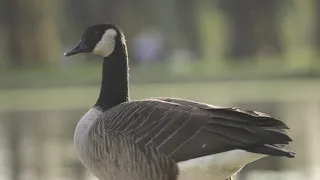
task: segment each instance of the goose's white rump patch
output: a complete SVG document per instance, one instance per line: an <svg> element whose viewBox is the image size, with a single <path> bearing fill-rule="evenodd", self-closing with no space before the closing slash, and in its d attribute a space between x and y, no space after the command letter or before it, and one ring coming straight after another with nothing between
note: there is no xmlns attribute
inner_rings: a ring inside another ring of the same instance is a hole
<svg viewBox="0 0 320 180"><path fill-rule="evenodd" d="M259 159L267 156L267 155L252 153L242 150L232 150L226 152L210 155L189 160L178 163L180 171L179 180L193 180L197 179L206 180L224 180L232 176L242 169L246 164L250 163Z"/></svg>
<svg viewBox="0 0 320 180"><path fill-rule="evenodd" d="M114 51L115 45L115 38L117 34L117 31L114 29L107 29L103 35L101 39L96 45L92 52L94 54L103 55L101 56L106 57L108 56Z"/></svg>

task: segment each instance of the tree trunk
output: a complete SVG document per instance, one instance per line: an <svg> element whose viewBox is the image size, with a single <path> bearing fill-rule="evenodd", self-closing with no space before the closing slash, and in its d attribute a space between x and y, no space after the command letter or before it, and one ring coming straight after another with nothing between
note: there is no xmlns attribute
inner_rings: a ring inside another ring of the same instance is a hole
<svg viewBox="0 0 320 180"><path fill-rule="evenodd" d="M181 33L186 44L188 50L189 50L193 53L198 57L201 55L200 47L200 43L199 30L200 28L197 23L197 3L200 3L199 2L192 0L178 0L176 3L176 11L178 12L178 16L179 30Z"/></svg>
<svg viewBox="0 0 320 180"><path fill-rule="evenodd" d="M275 54L281 54L283 50L279 32L280 30L277 17L277 13L280 6L281 2L277 0L245 0L241 1L233 0L221 0L220 3L225 11L230 21L231 26L230 35L231 43L227 52L229 57L234 58L252 57L256 56L260 54L264 55Z"/></svg>
<svg viewBox="0 0 320 180"><path fill-rule="evenodd" d="M36 65L42 62L49 61L54 58L59 51L59 42L57 36L54 16L55 14L55 1L43 0L20 1L18 0L6 0L2 2L2 8L4 17L4 21L1 21L3 29L5 28L7 44L6 50L8 53L9 66L13 67L25 65Z"/></svg>
<svg viewBox="0 0 320 180"><path fill-rule="evenodd" d="M180 48L185 49L196 55L200 56L199 34L198 30L199 28L196 23L196 1L188 0L180 0L176 1L166 0L161 1L153 0L151 4L154 23L156 25L161 29L162 33L164 33L166 51L169 53L176 48L178 49Z"/></svg>
<svg viewBox="0 0 320 180"><path fill-rule="evenodd" d="M315 40L314 45L315 43L315 49L319 51L320 49L320 17L319 19L320 15L320 0L315 0L315 7L314 5L315 11L315 28L316 28L314 32L315 32Z"/></svg>
<svg viewBox="0 0 320 180"><path fill-rule="evenodd" d="M6 0L2 2L4 2L4 7L3 5L2 10L4 10L4 17L5 21L2 21L7 28L6 32L8 33L7 46L7 50L9 58L8 60L9 64L9 66L16 66L20 64L22 64L22 48L20 43L19 42L21 38L20 36L21 26L21 22L20 15L21 17L21 12L19 8L19 4L17 0Z"/></svg>
<svg viewBox="0 0 320 180"><path fill-rule="evenodd" d="M181 36L179 30L177 16L176 11L175 2L171 0L162 0L164 1L153 0L152 7L154 14L154 20L161 30L163 34L164 32L165 34L166 50L171 50L177 47L181 47L183 43L182 44Z"/></svg>

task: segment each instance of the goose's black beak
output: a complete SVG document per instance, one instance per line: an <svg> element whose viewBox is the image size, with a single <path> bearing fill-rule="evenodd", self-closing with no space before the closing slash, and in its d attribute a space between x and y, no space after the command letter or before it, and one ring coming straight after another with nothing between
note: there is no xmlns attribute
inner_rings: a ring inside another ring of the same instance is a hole
<svg viewBox="0 0 320 180"><path fill-rule="evenodd" d="M71 56L76 54L89 52L90 51L88 47L83 41L84 40L80 40L72 49L65 53L64 54L67 58L67 56Z"/></svg>

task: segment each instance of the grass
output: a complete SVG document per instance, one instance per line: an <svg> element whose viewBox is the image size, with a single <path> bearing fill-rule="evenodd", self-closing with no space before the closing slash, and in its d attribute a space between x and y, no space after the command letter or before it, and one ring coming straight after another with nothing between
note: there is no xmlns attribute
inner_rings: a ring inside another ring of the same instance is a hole
<svg viewBox="0 0 320 180"><path fill-rule="evenodd" d="M135 84L131 85L131 95L132 99L138 99L161 96L170 97L177 97L184 98L220 105L229 105L238 102L275 102L279 101L283 102L313 100L320 100L320 79L314 79L312 80L299 80L255 81L226 82L206 83L164 83L142 84ZM36 88L34 89L4 89L0 90L0 112L20 111L39 110L51 110L74 109L89 108L97 97L99 86L77 86L75 87Z"/></svg>
<svg viewBox="0 0 320 180"><path fill-rule="evenodd" d="M311 62L306 60L303 62L299 59L304 56L299 55L296 59L292 57L290 63L284 59L276 58L267 58L253 61L253 60L226 61L217 61L201 60L188 62L172 63L176 61L166 61L155 64L136 65L131 67L130 72L130 79L133 84L156 83L189 82L209 82L225 80L248 80L288 78L292 78L318 77L320 74L320 62L315 58ZM11 88L26 88L49 87L74 86L91 85L95 85L99 84L101 77L101 62L92 62L90 63L77 63L65 65L60 65L46 66L41 68L19 69L15 69L8 71L4 71L0 73L0 89ZM176 72L172 70L180 68L183 70L188 69L187 71ZM294 65L299 63L298 67Z"/></svg>

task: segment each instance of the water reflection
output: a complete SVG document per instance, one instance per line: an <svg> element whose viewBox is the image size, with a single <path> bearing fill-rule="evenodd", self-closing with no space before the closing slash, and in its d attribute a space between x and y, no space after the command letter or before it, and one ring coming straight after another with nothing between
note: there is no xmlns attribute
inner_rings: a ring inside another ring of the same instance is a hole
<svg viewBox="0 0 320 180"><path fill-rule="evenodd" d="M72 142L74 129L77 122L84 112L83 110L70 110L66 111L49 111L17 112L12 112L1 115L1 145L0 152L4 160L0 170L8 173L1 173L1 179L19 180L22 179L30 179L34 180L39 179L76 179L85 180L85 172L83 167L80 163L75 155Z"/></svg>

